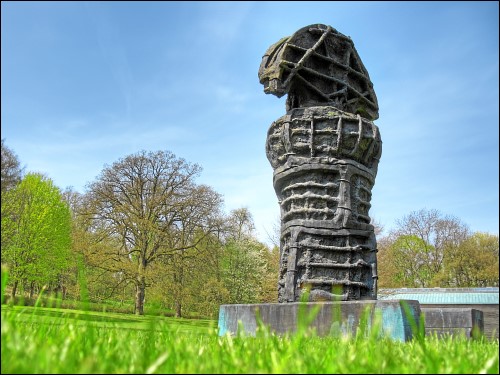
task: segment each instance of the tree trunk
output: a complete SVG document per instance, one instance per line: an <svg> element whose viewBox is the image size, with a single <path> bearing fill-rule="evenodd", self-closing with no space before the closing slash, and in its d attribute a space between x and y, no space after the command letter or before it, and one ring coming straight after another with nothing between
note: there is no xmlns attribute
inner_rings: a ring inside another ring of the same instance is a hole
<svg viewBox="0 0 500 375"><path fill-rule="evenodd" d="M139 276L138 278L138 282L136 286L135 308L135 314L138 315L144 315L144 310L145 288L145 277L143 276Z"/></svg>
<svg viewBox="0 0 500 375"><path fill-rule="evenodd" d="M29 299L31 300L33 299L34 291L35 283L33 280L30 284L30 288Z"/></svg>
<svg viewBox="0 0 500 375"><path fill-rule="evenodd" d="M175 300L174 305L175 303L175 317L180 318L182 317L182 304L184 292L183 274L184 266L182 255L180 256L179 262L175 271L174 272L174 276L175 290L174 294Z"/></svg>
<svg viewBox="0 0 500 375"><path fill-rule="evenodd" d="M144 315L144 311L145 289L146 289L145 274L147 263L146 258L145 260L142 256L139 260L138 274L137 279L136 289L135 308L135 315Z"/></svg>
<svg viewBox="0 0 500 375"><path fill-rule="evenodd" d="M177 301L175 304L176 311L175 316L177 318L181 318L182 316L182 305L180 301Z"/></svg>
<svg viewBox="0 0 500 375"><path fill-rule="evenodd" d="M14 301L14 299L16 294L18 283L18 281L15 281L12 289L11 294L12 301Z"/></svg>

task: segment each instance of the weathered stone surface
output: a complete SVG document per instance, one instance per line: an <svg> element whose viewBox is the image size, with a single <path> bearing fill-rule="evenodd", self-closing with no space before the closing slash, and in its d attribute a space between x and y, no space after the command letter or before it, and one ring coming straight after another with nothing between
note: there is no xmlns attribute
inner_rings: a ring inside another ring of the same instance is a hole
<svg viewBox="0 0 500 375"><path fill-rule="evenodd" d="M265 92L281 96L288 93L287 114L272 123L267 135L266 154L274 170L273 183L281 208L280 276L278 286L278 302L297 302L305 290L309 291L310 301L361 300L376 299L377 287L376 239L369 215L371 196L382 148L378 127L370 120L378 118L378 105L371 81L350 39L329 26L321 25L310 25L270 47L264 56L259 72L260 81L265 87Z"/></svg>
<svg viewBox="0 0 500 375"><path fill-rule="evenodd" d="M258 75L266 93L270 93L280 97L287 94L287 111L296 108L323 105L332 105L341 110L355 114L359 114L367 119L374 120L378 118L378 104L372 83L351 39L329 26L317 24L304 27L296 32L292 36L283 38L268 48L262 59Z"/></svg>
<svg viewBox="0 0 500 375"><path fill-rule="evenodd" d="M228 333L235 335L241 329L244 334L255 335L260 321L272 332L276 334L295 333L300 325L312 330L319 336L355 335L357 329L361 327L360 323L364 317L365 329L369 330L375 327L375 314L379 314L380 324L377 328L381 330L379 334L384 334L396 340L405 341L413 338L412 323L420 320L420 307L418 301L408 300L387 300L383 301L365 301L292 303L282 304L243 304L221 305L219 312L219 336ZM311 317L315 318L311 321L307 320ZM402 306L406 304L407 310Z"/></svg>
<svg viewBox="0 0 500 375"><path fill-rule="evenodd" d="M480 310L469 308L435 307L437 308L421 308L421 311L425 318L425 326L426 334L435 333L439 336L448 335L456 336L459 335L463 335L466 337L471 338L479 336L484 333L484 321L483 312Z"/></svg>

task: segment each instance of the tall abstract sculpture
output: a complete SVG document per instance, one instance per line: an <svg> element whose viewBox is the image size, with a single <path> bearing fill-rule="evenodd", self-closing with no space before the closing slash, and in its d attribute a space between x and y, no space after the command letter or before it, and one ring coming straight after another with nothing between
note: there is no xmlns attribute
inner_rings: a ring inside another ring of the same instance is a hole
<svg viewBox="0 0 500 375"><path fill-rule="evenodd" d="M420 321L420 303L415 300L377 300L377 247L374 229L369 216L370 202L382 148L378 127L372 122L378 118L378 102L370 78L350 38L329 26L315 24L303 28L269 47L264 56L259 71L259 78L266 92L280 97L287 94L286 114L272 123L268 131L266 143L266 154L274 170L273 183L281 209L280 273L278 283L278 303L220 305L219 314L219 335L236 334L241 331L254 336L261 322L276 334L295 332L305 322L299 310L303 307L315 312L315 319L306 324L320 336L326 336L338 331L348 334L356 334L365 312L369 312L368 327L376 311L382 315L381 332L396 340L407 341L413 337L412 322Z"/></svg>
<svg viewBox="0 0 500 375"><path fill-rule="evenodd" d="M315 24L303 28L269 47L263 58L259 71L259 80L264 86L264 91L279 97L288 94L286 105L287 113L271 124L267 135L266 152L269 161L274 170L273 183L281 209L280 272L278 283L278 302L298 302L303 292L308 291L309 301L377 300L377 248L373 225L369 216L371 193L375 180L382 144L378 128L372 121L378 119L378 103L370 78L350 38L329 26Z"/></svg>

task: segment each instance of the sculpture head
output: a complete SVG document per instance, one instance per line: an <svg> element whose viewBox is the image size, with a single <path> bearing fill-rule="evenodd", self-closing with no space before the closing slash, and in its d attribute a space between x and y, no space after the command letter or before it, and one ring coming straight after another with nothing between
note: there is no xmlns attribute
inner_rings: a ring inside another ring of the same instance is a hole
<svg viewBox="0 0 500 375"><path fill-rule="evenodd" d="M282 79L283 70L280 66L281 60L277 58L290 37L286 37L281 39L276 43L270 46L264 55L259 70L259 82L264 85L264 92L267 94L272 94L281 97L287 93L288 89L284 87Z"/></svg>
<svg viewBox="0 0 500 375"><path fill-rule="evenodd" d="M378 118L378 105L372 82L357 52L351 39L329 26L319 24L315 24L300 29L291 36L283 38L269 47L263 57L258 73L260 83L264 85L264 92L281 97L287 93L287 111L296 108L316 106L333 106L340 110L359 115L369 120L374 120Z"/></svg>

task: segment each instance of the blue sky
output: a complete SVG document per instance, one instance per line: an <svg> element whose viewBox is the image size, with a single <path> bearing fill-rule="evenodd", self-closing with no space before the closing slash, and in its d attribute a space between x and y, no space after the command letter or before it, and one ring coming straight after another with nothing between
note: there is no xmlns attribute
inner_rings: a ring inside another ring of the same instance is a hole
<svg viewBox="0 0 500 375"><path fill-rule="evenodd" d="M405 215L422 208L439 210L442 214L456 216L473 230L499 234L499 2L167 2L1 2L1 136L29 171L43 172L62 189L71 186L82 193L106 165L139 151L171 150L175 155L204 168L197 182L209 185L224 196L225 211L247 206L253 215L259 237L265 242L279 219L279 208L272 184L272 169L266 158L264 146L269 125L285 113L285 99L264 94L257 75L262 56L270 45L303 27L315 23L326 24L351 37L373 83L381 111L377 121L384 146L373 193L370 216L390 230Z"/></svg>

